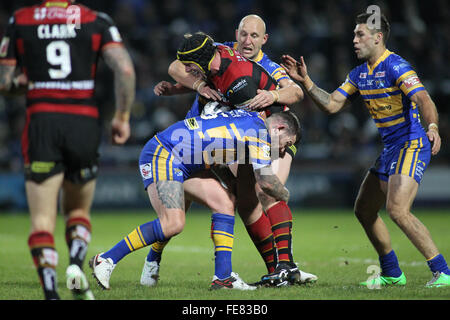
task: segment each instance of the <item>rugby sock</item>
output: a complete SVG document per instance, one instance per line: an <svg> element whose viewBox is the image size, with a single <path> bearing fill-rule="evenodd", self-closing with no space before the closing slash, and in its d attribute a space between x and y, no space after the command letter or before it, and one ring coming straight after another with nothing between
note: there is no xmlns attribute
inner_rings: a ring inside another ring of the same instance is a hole
<svg viewBox="0 0 450 320"><path fill-rule="evenodd" d="M269 218L274 239L278 255L278 262L294 263L292 253L292 214L290 209L285 201L280 201L266 211Z"/></svg>
<svg viewBox="0 0 450 320"><path fill-rule="evenodd" d="M35 267L36 267L42 288L43 288L45 299L50 300L60 300L59 296L57 292L57 277L56 268L58 261L58 255L55 249L53 234L45 231L40 232L34 232L29 236L28 243Z"/></svg>
<svg viewBox="0 0 450 320"><path fill-rule="evenodd" d="M169 240L165 241L157 241L152 244L149 252L146 259L149 262L155 261L159 263L160 263L162 258L162 253L165 246L166 246L169 241Z"/></svg>
<svg viewBox="0 0 450 320"><path fill-rule="evenodd" d="M152 221L141 225L136 228L123 239L119 242L112 248L106 252L101 255L102 258L111 258L115 264L128 254L134 251L149 245L157 241L163 241L167 240L164 235L162 231L159 219L156 219Z"/></svg>
<svg viewBox="0 0 450 320"><path fill-rule="evenodd" d="M276 255L276 249L274 245L274 238L272 232L270 221L266 214L262 211L261 217L256 221L250 225L246 226L247 231L250 237L264 261L267 267L268 273L273 273L275 270L277 262Z"/></svg>
<svg viewBox="0 0 450 320"><path fill-rule="evenodd" d="M401 269L400 269L397 257L394 251L394 249L387 254L383 256L380 256L379 259L381 269L381 273L383 276L394 277L400 277L402 273Z"/></svg>
<svg viewBox="0 0 450 320"><path fill-rule="evenodd" d="M450 271L446 262L446 261L442 255L443 254L439 254L434 257L428 260L427 259L427 263L431 271L431 272L435 273L436 272L440 272L450 275Z"/></svg>
<svg viewBox="0 0 450 320"><path fill-rule="evenodd" d="M65 234L66 240L69 250L69 264L77 264L82 270L91 236L91 225L89 219L83 218L72 218L67 221Z"/></svg>
<svg viewBox="0 0 450 320"><path fill-rule="evenodd" d="M234 216L227 215L219 213L214 213L212 216L211 235L215 248L215 275L219 279L223 280L231 276L232 268L232 263L231 258L234 239L234 224L235 220Z"/></svg>

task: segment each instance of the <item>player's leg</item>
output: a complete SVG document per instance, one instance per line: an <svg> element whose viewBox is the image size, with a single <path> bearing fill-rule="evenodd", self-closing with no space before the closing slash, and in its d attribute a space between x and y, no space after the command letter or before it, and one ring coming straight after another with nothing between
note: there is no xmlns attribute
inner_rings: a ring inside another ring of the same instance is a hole
<svg viewBox="0 0 450 320"><path fill-rule="evenodd" d="M385 205L386 199L387 182L381 179L373 173L368 172L362 183L357 196L354 207L355 215L365 231L368 238L372 244L378 255L381 269L380 275L369 280L359 283L370 288L392 284L403 285L407 282L400 268L396 254L392 249L390 237L388 230L383 220L378 214L381 208Z"/></svg>
<svg viewBox="0 0 450 320"><path fill-rule="evenodd" d="M450 285L450 271L444 258L440 253L431 236L429 231L421 221L410 212L411 207L417 193L418 187L418 183L414 178L401 174L396 174L389 177L386 209L390 217L399 227L405 234L413 244L425 258L433 275L433 278L428 285L433 286L446 286Z"/></svg>
<svg viewBox="0 0 450 320"><path fill-rule="evenodd" d="M66 230L65 231L66 242L69 249L69 266L66 270L67 285L72 292L75 299L90 300L94 298L83 270L83 266L91 236L91 231L90 212L95 190L96 180L93 179L85 183L74 183L66 179L64 181L61 196L61 204L65 219Z"/></svg>
<svg viewBox="0 0 450 320"><path fill-rule="evenodd" d="M147 188L147 192L151 203L158 216L156 219L138 226L108 251L98 254L91 259L90 264L94 272L93 274L103 289L110 289L109 282L112 272L118 263L127 255L137 250L150 245L157 241L164 241L178 234L183 230L185 223L184 191L182 182L178 181L165 181L152 182Z"/></svg>
<svg viewBox="0 0 450 320"><path fill-rule="evenodd" d="M195 175L184 181L183 185L185 192L185 198L189 203L193 201L203 205L211 209L213 213L229 215L234 215L234 195L228 190L223 188L210 170L205 170L195 174ZM153 286L158 283L154 280L158 276L160 264L164 248L167 245L168 241L161 242L157 241L152 246L146 258L141 276L141 284L148 286ZM232 189L231 182L230 182L230 189Z"/></svg>
<svg viewBox="0 0 450 320"><path fill-rule="evenodd" d="M29 247L44 293L46 299L60 299L57 290L57 282L56 267L58 263L58 255L55 246L53 234L55 226L57 211L58 194L63 181L63 173L59 173L50 177L39 183L29 180L26 181L25 186L27 199L31 220L31 231L28 240Z"/></svg>

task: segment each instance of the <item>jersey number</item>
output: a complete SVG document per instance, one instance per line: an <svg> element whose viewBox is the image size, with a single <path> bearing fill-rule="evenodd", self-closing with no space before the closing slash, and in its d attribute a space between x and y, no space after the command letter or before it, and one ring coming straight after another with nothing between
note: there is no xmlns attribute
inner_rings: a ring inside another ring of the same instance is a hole
<svg viewBox="0 0 450 320"><path fill-rule="evenodd" d="M50 68L48 70L50 78L55 79L61 79L65 78L72 72L70 52L70 47L68 43L64 41L53 41L48 45L46 49L47 61L52 65L59 68Z"/></svg>

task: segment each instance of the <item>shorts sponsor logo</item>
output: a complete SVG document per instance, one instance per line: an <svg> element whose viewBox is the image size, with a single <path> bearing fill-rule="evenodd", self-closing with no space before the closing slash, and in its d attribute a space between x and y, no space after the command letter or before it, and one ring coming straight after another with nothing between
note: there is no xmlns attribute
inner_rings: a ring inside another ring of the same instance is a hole
<svg viewBox="0 0 450 320"><path fill-rule="evenodd" d="M147 164L140 165L140 170L141 176L142 176L144 180L152 178L152 167L151 163L145 163Z"/></svg>
<svg viewBox="0 0 450 320"><path fill-rule="evenodd" d="M31 165L31 171L34 173L48 173L54 168L55 164L55 162L49 162L34 161Z"/></svg>

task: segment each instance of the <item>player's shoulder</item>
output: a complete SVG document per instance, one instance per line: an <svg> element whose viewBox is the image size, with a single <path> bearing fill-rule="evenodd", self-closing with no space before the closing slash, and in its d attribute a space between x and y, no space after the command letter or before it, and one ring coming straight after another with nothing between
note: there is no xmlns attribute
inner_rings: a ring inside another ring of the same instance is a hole
<svg viewBox="0 0 450 320"><path fill-rule="evenodd" d="M405 59L399 55L395 53L392 52L386 60L386 64L388 69L395 74L401 75L405 72L412 70L412 67L410 63Z"/></svg>

